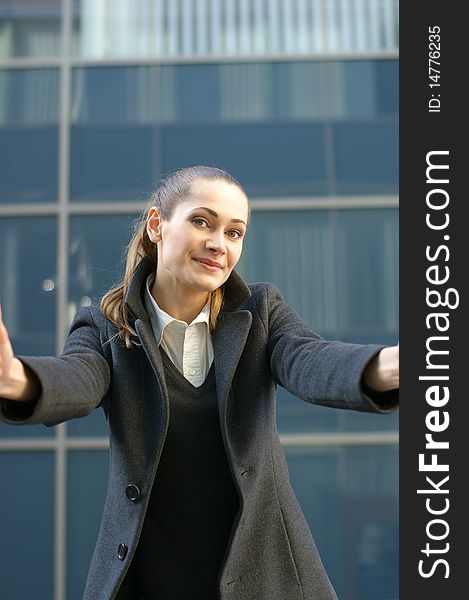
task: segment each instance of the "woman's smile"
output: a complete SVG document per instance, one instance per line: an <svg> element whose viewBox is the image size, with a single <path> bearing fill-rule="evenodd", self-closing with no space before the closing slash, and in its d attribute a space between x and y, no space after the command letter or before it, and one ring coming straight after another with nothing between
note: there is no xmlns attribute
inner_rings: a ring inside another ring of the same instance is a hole
<svg viewBox="0 0 469 600"><path fill-rule="evenodd" d="M210 271L219 271L223 269L222 265L221 264L216 262L209 259L202 259L194 258L193 260L196 262L203 268Z"/></svg>

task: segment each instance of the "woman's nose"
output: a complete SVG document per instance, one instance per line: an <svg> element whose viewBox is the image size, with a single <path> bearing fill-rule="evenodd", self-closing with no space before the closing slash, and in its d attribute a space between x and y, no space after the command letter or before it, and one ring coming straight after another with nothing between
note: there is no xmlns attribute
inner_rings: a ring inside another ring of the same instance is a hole
<svg viewBox="0 0 469 600"><path fill-rule="evenodd" d="M223 231L212 231L207 241L207 248L219 252L226 253L226 242Z"/></svg>

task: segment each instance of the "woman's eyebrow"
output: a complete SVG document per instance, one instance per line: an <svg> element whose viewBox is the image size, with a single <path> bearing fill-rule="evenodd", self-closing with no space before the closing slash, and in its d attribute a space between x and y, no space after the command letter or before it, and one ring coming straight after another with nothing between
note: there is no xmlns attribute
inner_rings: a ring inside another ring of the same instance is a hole
<svg viewBox="0 0 469 600"><path fill-rule="evenodd" d="M196 207L189 212L191 212L199 210L204 210L208 212L215 217L218 218L218 214L213 210L207 207ZM245 225L246 227L246 223L243 220L239 219L232 219L231 222L241 223Z"/></svg>

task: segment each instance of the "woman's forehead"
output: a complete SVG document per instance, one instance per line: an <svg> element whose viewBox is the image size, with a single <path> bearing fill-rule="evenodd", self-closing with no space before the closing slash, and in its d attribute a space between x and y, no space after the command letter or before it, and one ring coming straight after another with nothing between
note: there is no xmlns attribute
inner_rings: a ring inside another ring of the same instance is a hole
<svg viewBox="0 0 469 600"><path fill-rule="evenodd" d="M230 218L241 219L246 222L248 217L248 200L245 194L237 185L221 180L201 180L194 181L191 187L191 192L188 198L182 203L187 211L199 207L207 207L224 216L230 216Z"/></svg>

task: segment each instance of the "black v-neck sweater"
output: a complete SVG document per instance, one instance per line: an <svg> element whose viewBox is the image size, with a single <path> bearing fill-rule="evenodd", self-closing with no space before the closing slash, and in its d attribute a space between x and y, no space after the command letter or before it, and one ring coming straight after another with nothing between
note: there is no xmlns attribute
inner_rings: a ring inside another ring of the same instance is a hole
<svg viewBox="0 0 469 600"><path fill-rule="evenodd" d="M239 506L238 495L232 479L221 434L213 363L203 385L195 388L178 370L161 348L170 405L169 427L151 495L142 533L132 566L133 578L142 600L217 600L217 581L235 516Z"/></svg>

